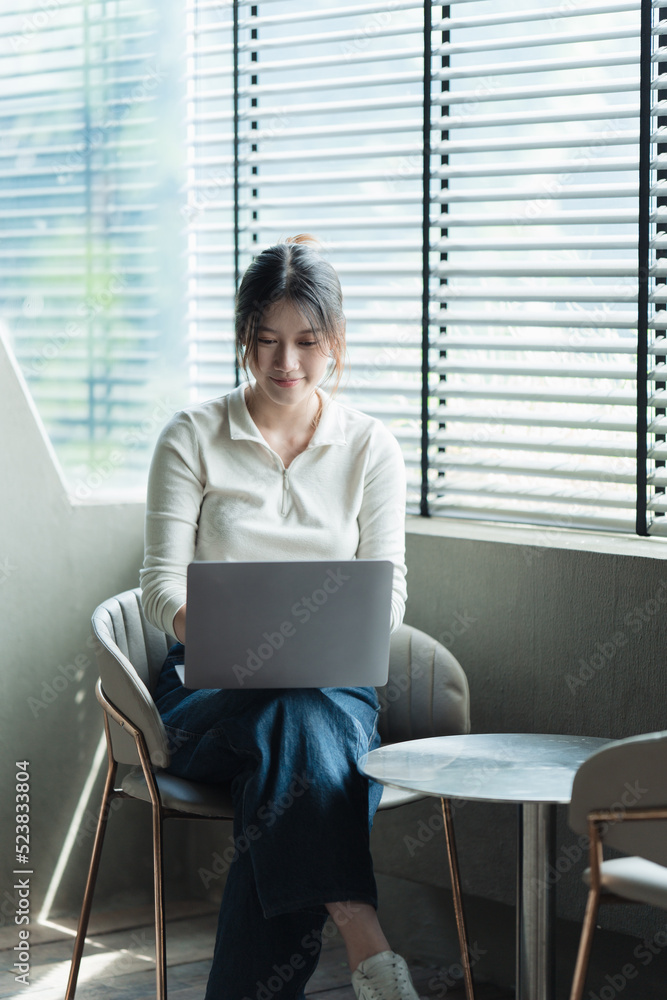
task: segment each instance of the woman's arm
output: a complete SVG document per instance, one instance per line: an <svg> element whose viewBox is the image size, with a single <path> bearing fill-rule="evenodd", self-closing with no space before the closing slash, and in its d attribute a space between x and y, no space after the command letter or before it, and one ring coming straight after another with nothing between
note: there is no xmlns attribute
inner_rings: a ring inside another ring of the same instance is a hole
<svg viewBox="0 0 667 1000"><path fill-rule="evenodd" d="M372 445L370 457L365 473L363 498L358 520L360 539L356 554L358 558L387 559L393 562L394 566L391 613L391 631L395 630L402 623L407 595L405 556L405 507L406 485L405 465L400 447L393 435L383 425L378 425Z"/></svg>
<svg viewBox="0 0 667 1000"><path fill-rule="evenodd" d="M203 493L199 447L192 422L187 413L179 413L164 429L157 443L149 474L146 512L144 565L140 575L142 590L142 602L147 619L159 629L183 641L185 632L185 613L187 566L194 558L198 524Z"/></svg>
<svg viewBox="0 0 667 1000"><path fill-rule="evenodd" d="M174 617L173 624L173 633L175 636L181 643L185 644L186 628L186 605L184 604L178 611Z"/></svg>

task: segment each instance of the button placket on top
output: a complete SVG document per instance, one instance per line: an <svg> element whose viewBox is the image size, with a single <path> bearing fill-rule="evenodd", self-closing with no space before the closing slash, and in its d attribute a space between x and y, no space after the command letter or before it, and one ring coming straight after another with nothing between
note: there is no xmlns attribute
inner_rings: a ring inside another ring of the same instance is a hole
<svg viewBox="0 0 667 1000"><path fill-rule="evenodd" d="M272 456L275 461L282 479L281 502L281 507L280 512L281 516L286 517L289 512L289 495L291 491L290 474L295 463L301 459L304 454L311 450L311 444L308 445L305 451L296 456L291 462L289 467L285 467L284 463L281 457L269 444L264 441L256 441L256 443Z"/></svg>
<svg viewBox="0 0 667 1000"><path fill-rule="evenodd" d="M280 516L285 517L289 514L289 495L292 491L290 475L295 462L314 449L330 445L343 445L347 443L339 418L334 411L332 417L326 416L327 427L322 421L315 432L314 439L310 441L305 450L296 456L287 469L279 453L275 452L261 434L249 415L245 402L244 387L240 386L230 394L229 416L230 420L230 435L232 440L245 440L254 441L271 454L275 459L282 477L281 504ZM327 398L325 393L319 392L326 402ZM326 413L326 407L322 413Z"/></svg>
<svg viewBox="0 0 667 1000"><path fill-rule="evenodd" d="M291 487L289 475L295 463L301 459L311 448L311 444L309 444L304 451L297 455L291 462L289 467L285 467L282 457L267 445L268 450L275 455L280 469L282 473L282 487L281 516L286 517L289 512L289 495L291 491Z"/></svg>
<svg viewBox="0 0 667 1000"><path fill-rule="evenodd" d="M280 511L281 517L286 517L288 513L288 495L290 491L289 473L289 469L285 467L284 463L280 455L276 452L266 442L256 442L270 454L275 461L282 480Z"/></svg>

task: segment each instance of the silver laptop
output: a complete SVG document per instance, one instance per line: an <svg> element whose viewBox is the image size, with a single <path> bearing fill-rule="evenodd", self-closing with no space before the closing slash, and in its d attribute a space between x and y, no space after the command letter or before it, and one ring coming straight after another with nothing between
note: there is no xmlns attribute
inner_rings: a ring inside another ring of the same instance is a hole
<svg viewBox="0 0 667 1000"><path fill-rule="evenodd" d="M192 562L188 568L184 685L189 688L215 688L238 689L385 685L388 675L393 564L389 561L375 560L313 562Z"/></svg>

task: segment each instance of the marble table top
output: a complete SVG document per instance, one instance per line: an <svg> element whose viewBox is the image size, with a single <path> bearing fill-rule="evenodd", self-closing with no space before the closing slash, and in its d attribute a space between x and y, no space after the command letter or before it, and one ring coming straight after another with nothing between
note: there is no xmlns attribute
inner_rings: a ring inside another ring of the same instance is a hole
<svg viewBox="0 0 667 1000"><path fill-rule="evenodd" d="M544 734L472 734L460 736L436 737L388 745L375 750L360 759L359 766L362 772L384 784L446 798L498 802L566 803L570 801L574 776L579 766L592 754L611 741L603 738Z"/></svg>

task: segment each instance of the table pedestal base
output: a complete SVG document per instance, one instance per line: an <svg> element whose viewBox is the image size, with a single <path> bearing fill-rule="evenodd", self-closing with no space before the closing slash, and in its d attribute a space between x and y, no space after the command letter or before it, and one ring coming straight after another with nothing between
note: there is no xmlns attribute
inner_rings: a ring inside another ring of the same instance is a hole
<svg viewBox="0 0 667 1000"><path fill-rule="evenodd" d="M553 1000L555 993L555 970L553 940L555 913L555 895L553 891L554 853L556 817L556 806L542 803L525 803L519 807L517 877L517 941L516 1000Z"/></svg>

